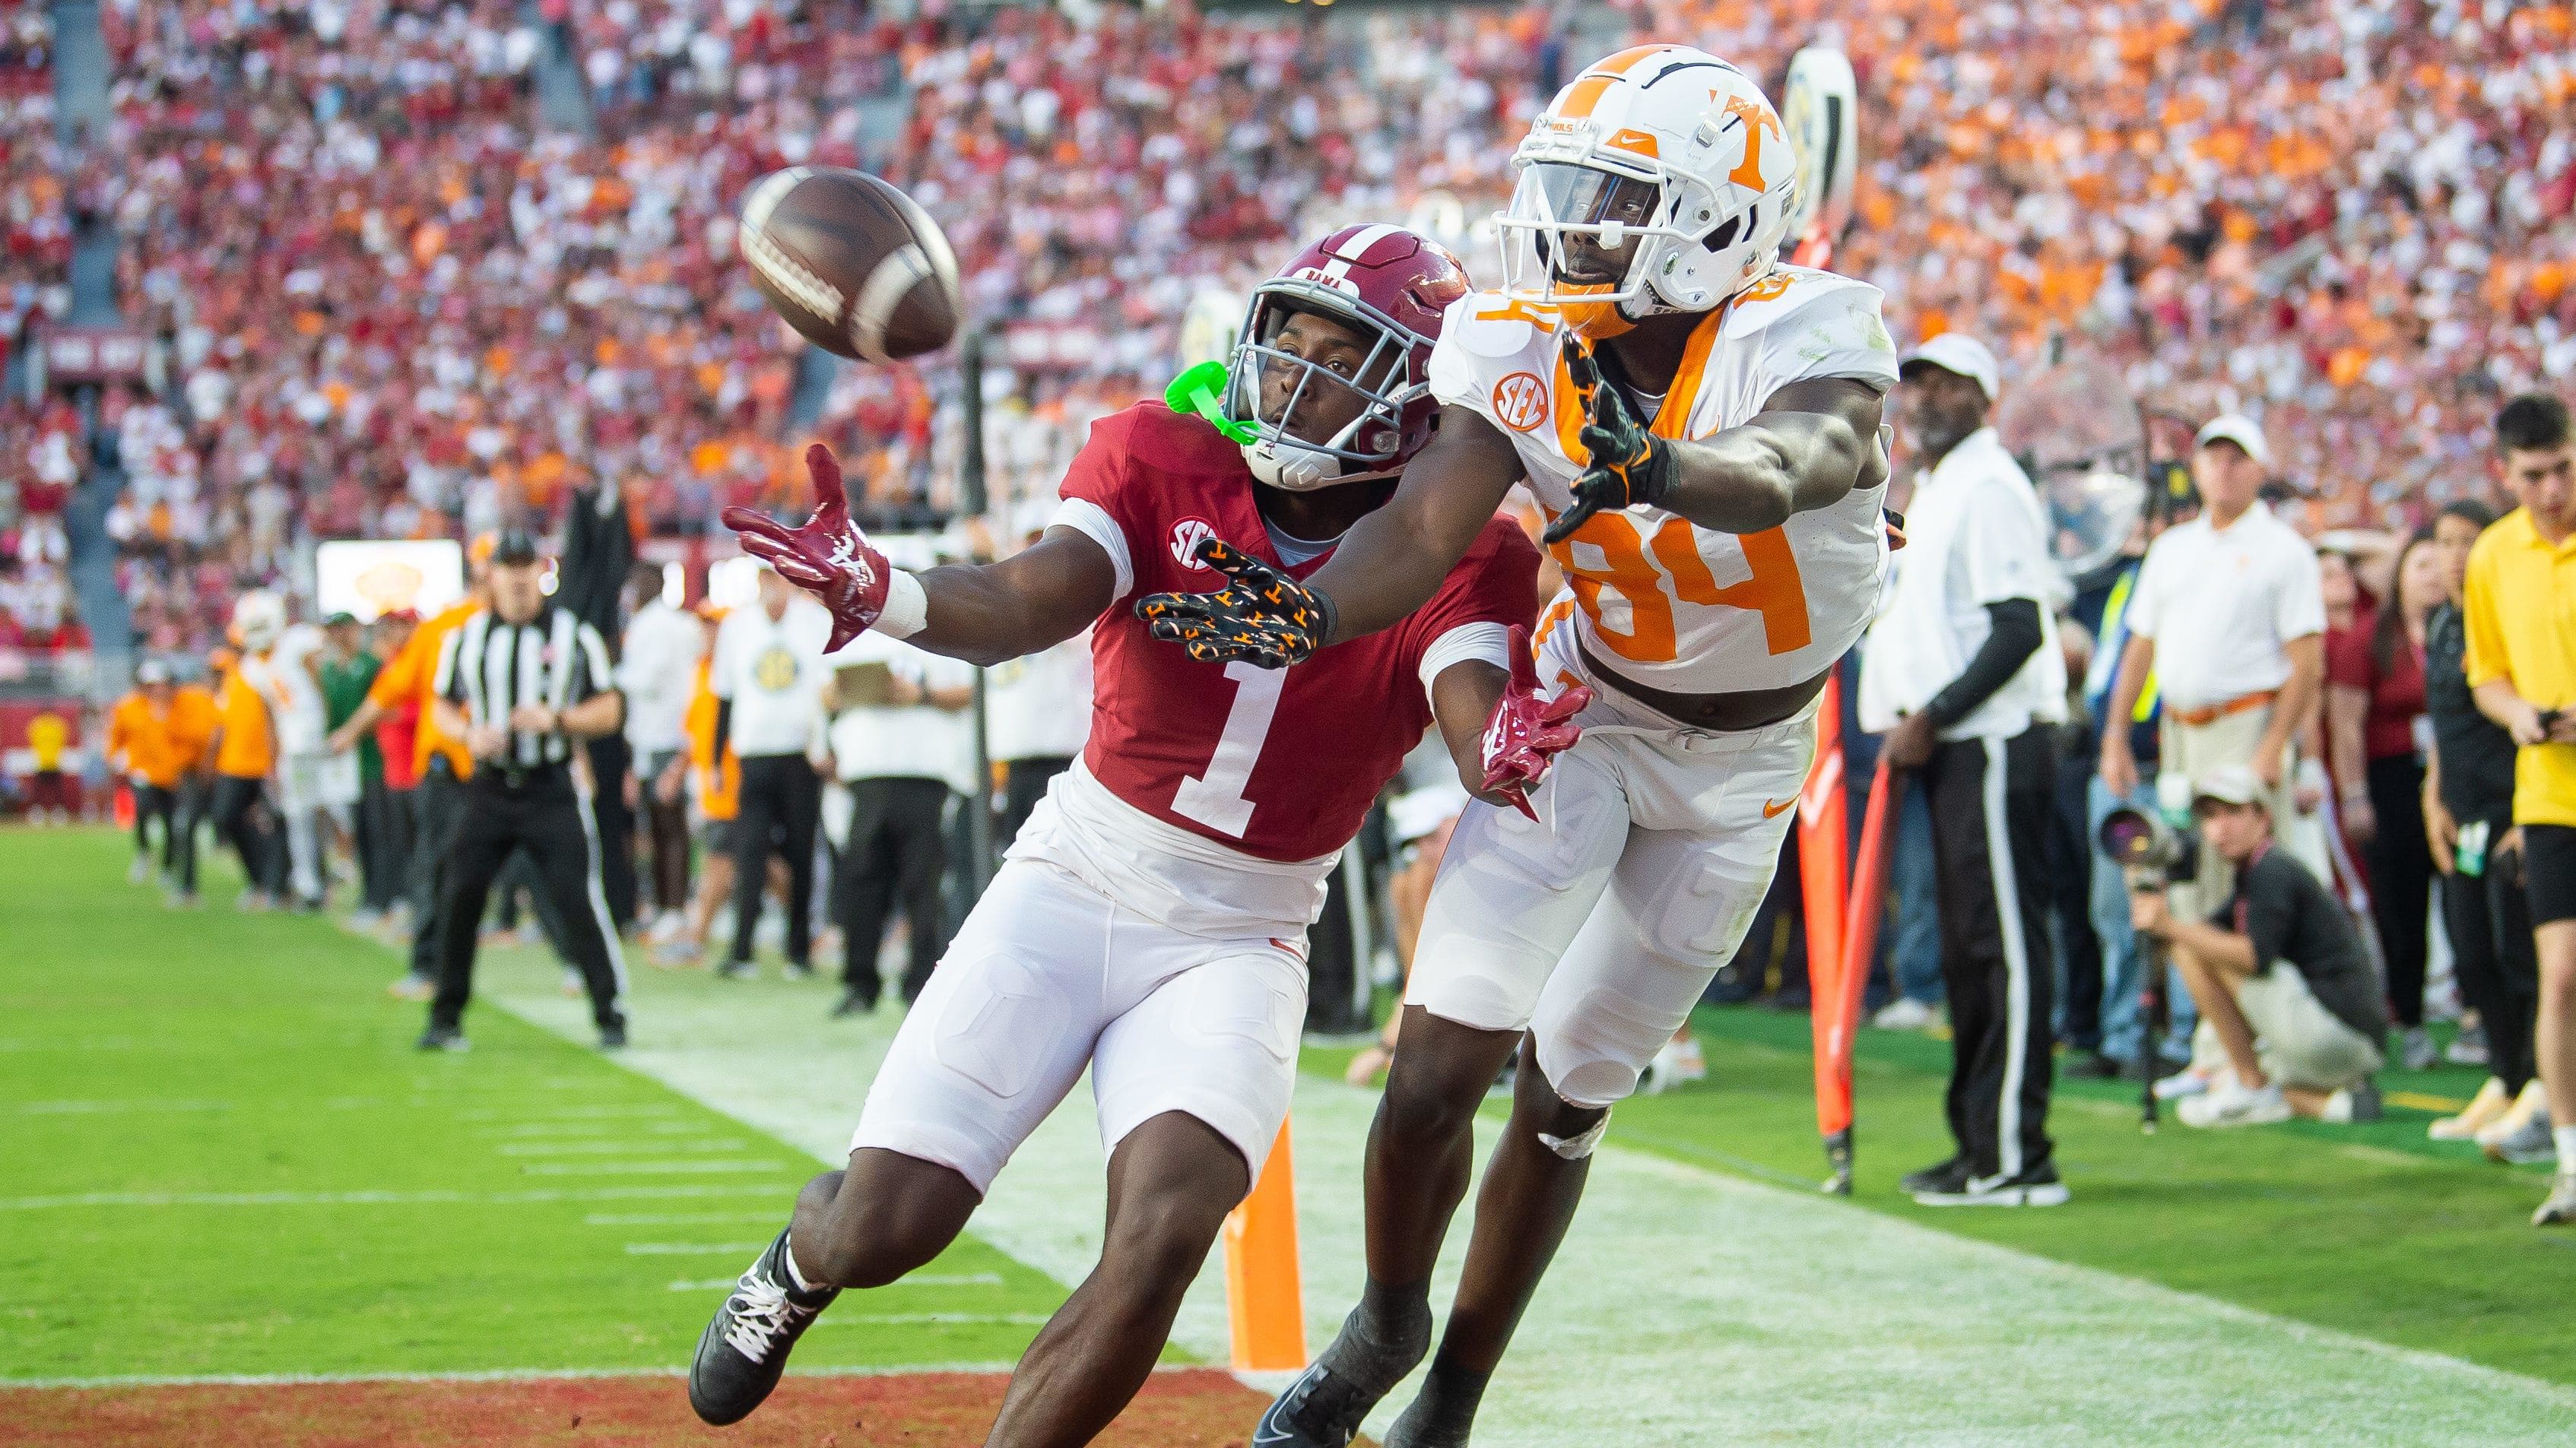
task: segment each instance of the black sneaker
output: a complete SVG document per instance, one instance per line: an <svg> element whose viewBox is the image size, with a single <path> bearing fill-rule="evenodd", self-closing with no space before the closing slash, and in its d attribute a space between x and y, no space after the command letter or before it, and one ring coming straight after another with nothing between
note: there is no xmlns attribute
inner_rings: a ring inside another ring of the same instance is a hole
<svg viewBox="0 0 2576 1448"><path fill-rule="evenodd" d="M716 968L715 974L726 979L751 979L757 976L757 967L753 962L746 960L729 960Z"/></svg>
<svg viewBox="0 0 2576 1448"><path fill-rule="evenodd" d="M415 1043L417 1048L424 1051L464 1052L470 1048L470 1044L459 1028L433 1026L426 1029Z"/></svg>
<svg viewBox="0 0 2576 1448"><path fill-rule="evenodd" d="M2131 1069L2127 1063L2094 1049L2082 1049L2074 1053L2072 1058L2061 1069L2061 1074L2069 1079L2108 1081L2118 1080L2131 1074Z"/></svg>
<svg viewBox="0 0 2576 1448"><path fill-rule="evenodd" d="M1972 1168L1964 1156L1955 1155L1951 1158L1909 1174L1901 1179L1900 1188L1909 1193L1938 1192L1954 1192L1963 1188L1972 1174Z"/></svg>
<svg viewBox="0 0 2576 1448"><path fill-rule="evenodd" d="M627 1032L622 1024L600 1027L599 1044L603 1050L614 1050L623 1049L628 1043Z"/></svg>
<svg viewBox="0 0 2576 1448"><path fill-rule="evenodd" d="M844 994L830 1013L833 1018L843 1018L871 1014L876 1010L877 1002L873 999L867 998L854 991Z"/></svg>
<svg viewBox="0 0 2576 1448"><path fill-rule="evenodd" d="M1925 1206L1963 1206L2040 1207L2062 1205L2071 1196L2051 1163L2043 1163L2011 1177L1968 1177L1954 1190L1921 1190L1914 1192L1914 1201Z"/></svg>
<svg viewBox="0 0 2576 1448"><path fill-rule="evenodd" d="M791 981L804 981L813 979L816 974L815 968L809 963L795 962L791 961L784 964L783 973L785 978Z"/></svg>
<svg viewBox="0 0 2576 1448"><path fill-rule="evenodd" d="M837 1287L805 1291L794 1288L785 1260L789 1233L784 1229L745 1273L703 1332L691 1368L688 1393L693 1410L708 1424L722 1426L738 1422L759 1406L776 1386L794 1343L838 1294Z"/></svg>
<svg viewBox="0 0 2576 1448"><path fill-rule="evenodd" d="M1345 1448L1360 1432L1360 1423L1431 1348L1430 1322L1426 1316L1419 1340L1389 1346L1361 1332L1358 1326L1363 1308L1354 1308L1313 1363L1268 1406L1252 1429L1251 1448Z"/></svg>

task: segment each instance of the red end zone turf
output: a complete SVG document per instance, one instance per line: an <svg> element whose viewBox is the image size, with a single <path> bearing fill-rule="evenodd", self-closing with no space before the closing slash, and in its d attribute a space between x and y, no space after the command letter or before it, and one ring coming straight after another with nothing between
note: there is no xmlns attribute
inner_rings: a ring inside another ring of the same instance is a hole
<svg viewBox="0 0 2576 1448"><path fill-rule="evenodd" d="M81 1448L187 1448L257 1444L288 1448L337 1448L397 1444L413 1448L462 1448L466 1445L580 1445L586 1448L657 1448L664 1444L720 1443L732 1448L854 1448L869 1445L970 1448L981 1442L1008 1381L1002 1374L929 1373L873 1376L790 1377L752 1419L728 1429L707 1429L688 1410L684 1382L676 1376L531 1379L502 1381L373 1381L267 1385L187 1385L65 1389L0 1389L0 1445L77 1445ZM1106 1448L1241 1448L1264 1400L1219 1370L1158 1371L1119 1421L1097 1441Z"/></svg>

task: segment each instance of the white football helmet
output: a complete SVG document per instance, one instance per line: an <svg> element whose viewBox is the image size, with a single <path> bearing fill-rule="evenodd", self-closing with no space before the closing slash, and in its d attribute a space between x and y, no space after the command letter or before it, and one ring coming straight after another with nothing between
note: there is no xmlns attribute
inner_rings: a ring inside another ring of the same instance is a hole
<svg viewBox="0 0 2576 1448"><path fill-rule="evenodd" d="M1556 308L1568 329L1591 340L1613 336L1658 312L1706 312L1722 305L1770 272L1790 219L1797 166L1781 119L1754 81L1718 57L1689 47L1651 44L1619 52L1588 68L1550 102L1514 155L1522 176L1508 209L1496 217L1503 245L1506 291L1511 300Z"/></svg>
<svg viewBox="0 0 2576 1448"><path fill-rule="evenodd" d="M251 590L237 599L232 612L231 629L238 647L249 653L264 653L277 643L286 626L287 620L283 600L275 593L265 590Z"/></svg>

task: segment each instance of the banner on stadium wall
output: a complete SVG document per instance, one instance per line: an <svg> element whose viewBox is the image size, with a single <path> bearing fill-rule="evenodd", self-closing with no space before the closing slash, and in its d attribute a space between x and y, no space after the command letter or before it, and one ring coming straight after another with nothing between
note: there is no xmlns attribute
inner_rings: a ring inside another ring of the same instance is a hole
<svg viewBox="0 0 2576 1448"><path fill-rule="evenodd" d="M462 548L451 540L361 540L324 542L316 549L316 598L321 615L346 612L367 623L388 612L409 609L426 616L460 601L465 595L465 573Z"/></svg>
<svg viewBox="0 0 2576 1448"><path fill-rule="evenodd" d="M133 380L143 374L149 350L148 333L136 326L55 326L47 328L41 343L47 380L55 384Z"/></svg>

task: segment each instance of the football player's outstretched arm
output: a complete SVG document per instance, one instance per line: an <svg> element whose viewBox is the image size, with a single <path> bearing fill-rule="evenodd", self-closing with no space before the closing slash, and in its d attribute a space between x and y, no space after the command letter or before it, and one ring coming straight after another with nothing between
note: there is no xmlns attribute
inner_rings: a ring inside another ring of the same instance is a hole
<svg viewBox="0 0 2576 1448"><path fill-rule="evenodd" d="M1777 528L1793 514L1831 506L1856 489L1871 488L1887 476L1888 462L1879 444L1883 394L1867 383L1849 378L1821 378L1790 384L1769 396L1762 412L1743 425L1718 432L1700 443L1674 442L1675 479L1661 507L1711 531L1745 534Z"/></svg>
<svg viewBox="0 0 2576 1448"><path fill-rule="evenodd" d="M1077 634L1109 606L1116 587L1115 565L1101 545L1074 528L1050 526L1037 543L1011 557L992 564L943 566L917 574L894 569L850 519L840 467L828 448L818 442L806 454L818 506L809 522L793 529L749 508L727 508L722 520L742 536L744 551L769 563L783 578L817 597L833 614L834 625L827 652L835 652L872 627L931 651L985 665L1040 651Z"/></svg>
<svg viewBox="0 0 2576 1448"><path fill-rule="evenodd" d="M1464 786L1473 797L1536 817L1527 795L1544 777L1556 755L1571 747L1582 733L1574 718L1592 701L1589 687L1572 684L1551 699L1541 695L1528 628L1514 625L1507 634L1508 669L1482 659L1463 659L1441 670L1432 681L1430 695L1435 719Z"/></svg>
<svg viewBox="0 0 2576 1448"><path fill-rule="evenodd" d="M1509 439L1482 416L1465 407L1447 405L1434 438L1405 468L1398 488L1387 504L1361 518L1344 536L1328 562L1304 583L1331 601L1334 626L1324 644L1358 637L1394 625L1427 602L1495 513L1523 471Z"/></svg>
<svg viewBox="0 0 2576 1448"><path fill-rule="evenodd" d="M1564 362L1590 419L1578 434L1590 461L1571 489L1573 502L1545 531L1546 542L1560 542L1600 510L1653 505L1712 531L1747 534L1775 529L1796 513L1826 507L1885 478L1888 464L1879 440L1882 394L1869 383L1849 378L1818 378L1793 383L1773 392L1755 418L1697 441L1658 437L1639 421L1617 389L1603 385L1591 355L1568 344Z"/></svg>
<svg viewBox="0 0 2576 1448"><path fill-rule="evenodd" d="M986 666L1041 651L1080 633L1110 605L1116 584L1114 564L1098 542L1076 529L1059 525L1049 527L1036 543L1004 560L988 564L940 566L916 575L927 599L925 625L905 641L931 651Z"/></svg>

